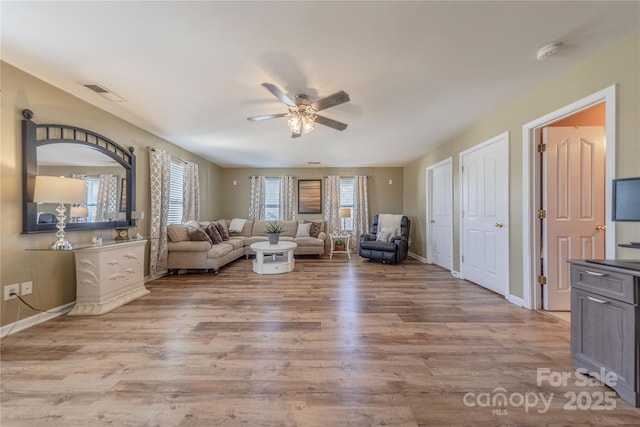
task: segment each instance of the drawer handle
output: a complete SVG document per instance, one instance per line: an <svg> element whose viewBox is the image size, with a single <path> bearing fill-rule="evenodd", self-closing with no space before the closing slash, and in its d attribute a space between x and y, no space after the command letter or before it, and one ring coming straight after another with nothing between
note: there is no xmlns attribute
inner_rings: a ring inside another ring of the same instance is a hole
<svg viewBox="0 0 640 427"><path fill-rule="evenodd" d="M609 302L600 299L589 296L587 296L588 299L594 302L602 304L606 304Z"/></svg>
<svg viewBox="0 0 640 427"><path fill-rule="evenodd" d="M609 275L605 273L600 273L587 270L584 270L585 273L593 276L602 277Z"/></svg>

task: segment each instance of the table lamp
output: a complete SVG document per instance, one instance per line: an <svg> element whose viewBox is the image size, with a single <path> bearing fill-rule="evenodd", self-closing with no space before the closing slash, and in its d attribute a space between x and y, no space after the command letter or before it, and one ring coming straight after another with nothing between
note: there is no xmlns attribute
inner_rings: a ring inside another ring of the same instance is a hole
<svg viewBox="0 0 640 427"><path fill-rule="evenodd" d="M86 203L86 184L84 180L63 177L45 176L36 176L34 190L34 202L39 203L58 203L59 205L56 209L58 221L56 225L58 230L56 234L58 238L50 247L51 250L73 250L73 245L65 239L65 235L64 230L65 226L66 212L65 203L72 204L82 204Z"/></svg>
<svg viewBox="0 0 640 427"><path fill-rule="evenodd" d="M80 222L79 219L88 217L88 207L72 206L70 209L70 216L72 219L75 218L75 222Z"/></svg>
<svg viewBox="0 0 640 427"><path fill-rule="evenodd" d="M345 218L350 218L351 216L351 209L349 208L340 208L339 211L339 217L341 218L342 222L342 228L341 233L343 234L347 234L345 228Z"/></svg>

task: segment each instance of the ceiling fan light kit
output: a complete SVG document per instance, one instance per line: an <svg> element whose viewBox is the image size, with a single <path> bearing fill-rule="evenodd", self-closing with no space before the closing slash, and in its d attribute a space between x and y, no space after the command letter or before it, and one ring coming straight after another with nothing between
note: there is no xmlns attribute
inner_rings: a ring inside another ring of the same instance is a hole
<svg viewBox="0 0 640 427"><path fill-rule="evenodd" d="M319 123L337 130L343 131L348 125L326 117L317 115L318 111L350 101L349 96L346 92L341 91L312 103L307 96L303 94L299 94L295 96L295 101L275 86L269 83L261 84L289 107L289 113L248 117L248 121L259 121L281 117L289 117L288 124L290 130L292 134L292 138L296 138L313 130L315 123Z"/></svg>
<svg viewBox="0 0 640 427"><path fill-rule="evenodd" d="M560 49L561 45L562 44L557 42L555 43L548 44L544 46L537 51L537 60L541 61L556 54Z"/></svg>

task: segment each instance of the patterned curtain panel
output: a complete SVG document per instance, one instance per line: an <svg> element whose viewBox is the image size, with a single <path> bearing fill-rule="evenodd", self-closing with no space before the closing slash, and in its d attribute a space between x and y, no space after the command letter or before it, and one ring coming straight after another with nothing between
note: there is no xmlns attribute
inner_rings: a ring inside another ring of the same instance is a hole
<svg viewBox="0 0 640 427"><path fill-rule="evenodd" d="M187 161L184 170L184 176L183 180L184 184L183 199L183 213L182 222L185 223L191 220L199 221L200 217L200 198L198 165L192 162Z"/></svg>
<svg viewBox="0 0 640 427"><path fill-rule="evenodd" d="M369 223L368 190L368 176L355 176L353 203L353 213L352 211L353 225L352 234L350 242L350 246L357 251L359 248L359 238L361 234L368 233L370 228Z"/></svg>
<svg viewBox="0 0 640 427"><path fill-rule="evenodd" d="M117 188L118 178L115 174L104 174L100 175L100 181L97 194L96 215L96 221L100 222L107 221L111 221L117 218L117 210L118 192Z"/></svg>
<svg viewBox="0 0 640 427"><path fill-rule="evenodd" d="M151 216L150 221L150 264L149 268L151 277L157 277L167 272L167 227L171 157L167 152L159 150L149 149L150 161Z"/></svg>
<svg viewBox="0 0 640 427"><path fill-rule="evenodd" d="M342 228L341 227L339 215L340 199L340 176L327 176L325 179L325 210L324 217L326 224L326 228L327 233L333 233L334 230Z"/></svg>
<svg viewBox="0 0 640 427"><path fill-rule="evenodd" d="M279 218L282 220L289 220L287 221L295 220L296 216L296 178L292 176L280 176L280 190L279 213Z"/></svg>
<svg viewBox="0 0 640 427"><path fill-rule="evenodd" d="M249 215L249 219L253 220L264 219L265 213L265 176L252 176L250 179L250 194Z"/></svg>

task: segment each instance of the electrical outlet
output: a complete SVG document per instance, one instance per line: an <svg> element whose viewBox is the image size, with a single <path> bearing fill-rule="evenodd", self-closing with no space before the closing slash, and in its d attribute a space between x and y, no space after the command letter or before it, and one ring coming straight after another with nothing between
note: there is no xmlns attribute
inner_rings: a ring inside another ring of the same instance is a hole
<svg viewBox="0 0 640 427"><path fill-rule="evenodd" d="M5 300L15 299L16 297L17 296L11 295L10 296L11 292L13 292L17 295L21 294L20 293L20 286L18 283L14 284L8 285L4 287L4 300L7 301Z"/></svg>
<svg viewBox="0 0 640 427"><path fill-rule="evenodd" d="M32 281L28 281L26 282L22 282L21 285L21 295L28 295L32 293L33 289L33 285Z"/></svg>

